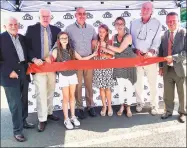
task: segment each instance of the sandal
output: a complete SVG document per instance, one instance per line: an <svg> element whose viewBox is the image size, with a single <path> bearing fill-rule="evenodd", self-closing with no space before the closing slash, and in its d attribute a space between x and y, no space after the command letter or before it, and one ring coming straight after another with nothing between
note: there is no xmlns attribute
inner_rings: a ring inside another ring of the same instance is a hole
<svg viewBox="0 0 187 148"><path fill-rule="evenodd" d="M108 111L108 116L112 116L113 114L113 109L111 107L111 111Z"/></svg>
<svg viewBox="0 0 187 148"><path fill-rule="evenodd" d="M130 107L126 107L126 109L127 115L126 113L127 117L130 117L128 118L132 117L132 113Z"/></svg>
<svg viewBox="0 0 187 148"><path fill-rule="evenodd" d="M102 107L102 109L100 113L101 116L106 116L107 107L106 109L106 107Z"/></svg>
<svg viewBox="0 0 187 148"><path fill-rule="evenodd" d="M122 115L124 111L124 106L122 107L120 107L120 109L117 113L118 116L122 116ZM122 110L122 108L123 108L123 109Z"/></svg>

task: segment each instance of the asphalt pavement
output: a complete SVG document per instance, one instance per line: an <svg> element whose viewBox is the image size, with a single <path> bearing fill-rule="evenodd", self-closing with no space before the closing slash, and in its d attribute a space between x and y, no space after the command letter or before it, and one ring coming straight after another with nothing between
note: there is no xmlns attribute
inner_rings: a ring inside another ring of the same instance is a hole
<svg viewBox="0 0 187 148"><path fill-rule="evenodd" d="M120 117L116 116L116 112L120 106L114 106L114 115L111 117L101 117L99 114L101 108L97 106L97 117L88 117L84 120L80 120L81 124L80 128L75 129L71 130L66 130L63 124L63 116L62 111L56 111L55 114L59 116L61 120L57 122L52 121L48 121L48 123L45 131L41 133L37 132L37 128L24 130L24 134L28 141L21 143L16 141L13 137L12 130L12 126L11 115L6 103L6 99L1 97L1 147L186 147L186 123L180 123L177 121L178 113L177 114L178 103L176 99L176 104L174 114L171 118L164 120L160 119L160 117L163 112L163 102L160 103L159 115L153 116L148 113L150 109L148 106L144 109L142 113L135 113L135 107L132 107L133 116L132 118L128 118L124 115ZM28 119L28 121L36 124L36 127L38 122L36 113L30 113Z"/></svg>

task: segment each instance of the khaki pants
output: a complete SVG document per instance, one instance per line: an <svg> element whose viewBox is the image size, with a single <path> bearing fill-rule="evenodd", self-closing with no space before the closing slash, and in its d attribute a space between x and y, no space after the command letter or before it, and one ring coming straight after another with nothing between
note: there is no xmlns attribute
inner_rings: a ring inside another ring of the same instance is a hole
<svg viewBox="0 0 187 148"><path fill-rule="evenodd" d="M48 121L47 120L47 116L52 114L53 112L53 98L55 89L56 79L56 74L52 72L47 72L49 73L36 73L33 77L35 86L36 94L37 104L37 108L38 118L40 122Z"/></svg>
<svg viewBox="0 0 187 148"><path fill-rule="evenodd" d="M151 64L151 65L139 67L137 67L137 82L135 84L136 93L137 103L143 104L144 102L143 91L144 93L144 72L146 73L149 85L150 91L151 106L153 106L157 108L158 108L158 104L157 91L157 79L158 73L157 64Z"/></svg>
<svg viewBox="0 0 187 148"><path fill-rule="evenodd" d="M76 105L78 109L82 109L84 108L83 105L82 89L82 81L84 77L85 90L85 94L86 104L88 108L90 108L94 106L93 99L93 93L92 84L93 74L93 70L78 70L77 74L78 80L78 85L76 87L75 98L76 96Z"/></svg>
<svg viewBox="0 0 187 148"><path fill-rule="evenodd" d="M163 78L164 80L164 97L165 107L165 111L166 111L172 114L174 109L174 105L175 91L175 85L176 83L177 90L179 101L179 107L178 112L180 113L184 113L185 115L186 111L185 107L186 107L184 95L184 81L185 77L178 77L173 67L169 67L171 68L168 68L168 71L166 75L165 74Z"/></svg>

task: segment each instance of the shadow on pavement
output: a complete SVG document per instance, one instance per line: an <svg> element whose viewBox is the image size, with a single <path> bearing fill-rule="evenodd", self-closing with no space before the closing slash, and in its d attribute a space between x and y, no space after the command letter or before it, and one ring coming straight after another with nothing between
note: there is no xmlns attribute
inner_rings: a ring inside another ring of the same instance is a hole
<svg viewBox="0 0 187 148"><path fill-rule="evenodd" d="M61 119L62 120L56 122L52 121L48 121L48 123L45 131L41 133L37 132L37 114L33 113L29 114L28 121L33 123L36 124L36 125L35 129L28 129L24 130L24 134L25 136L28 140L27 141L22 143L16 142L17 141L13 138L12 131L12 125L11 116L9 110L10 109L1 109L1 146L4 147L45 147L60 144L64 144L64 143L66 136L66 130L63 123L63 115L62 111L55 111L54 114L58 115ZM124 114L120 117L117 116L116 113L119 108L119 106L113 106L114 114L112 117L104 116L106 117L101 117L99 113L100 113L101 107L97 107L96 109L97 113L97 117L91 117L87 116L87 118L83 120L80 120L81 124L80 128L74 130L80 130L79 135L74 135L77 136L81 136L81 130L85 130L89 131L100 132L100 133L109 131L110 129L129 128L140 125L147 125L149 124L165 122L175 120L178 118L174 114L171 118L164 120L160 119L160 115L154 116L150 115L147 111L149 110L144 108L143 113L137 114L135 111L135 107L132 107L133 116L131 118L127 118ZM163 112L163 108L162 106L162 110Z"/></svg>

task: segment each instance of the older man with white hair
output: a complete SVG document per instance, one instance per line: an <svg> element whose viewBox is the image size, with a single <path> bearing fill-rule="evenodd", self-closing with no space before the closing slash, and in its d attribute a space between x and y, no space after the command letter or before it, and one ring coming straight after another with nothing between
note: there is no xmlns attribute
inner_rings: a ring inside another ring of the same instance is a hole
<svg viewBox="0 0 187 148"><path fill-rule="evenodd" d="M37 65L42 65L55 43L56 42L58 33L61 31L58 27L51 25L50 26L51 16L51 11L48 9L40 9L39 14L40 23L34 24L36 25L28 26L28 28L26 34L27 39L28 43L28 49L30 50L29 59ZM36 96L37 104L37 110L39 122L38 127L38 131L41 132L45 130L46 123L47 119L54 120L52 121L57 121L60 119L54 115L53 114L53 99L55 88L56 80L56 76L55 72L48 72L46 73L37 73L33 75L33 76L35 87L37 98Z"/></svg>
<svg viewBox="0 0 187 148"><path fill-rule="evenodd" d="M26 71L28 66L28 57L27 59L28 54L25 41L25 37L20 34L18 34L18 22L16 18L12 17L8 17L5 21L5 23L4 27L6 31L1 34L0 37L0 51L1 57L0 61L2 62L1 67L1 84L4 88L9 107L12 117L13 126L13 130L14 136L17 141L22 142L26 140L23 134L23 128L34 128L34 124L29 123L25 120L28 116L28 88L30 79L30 75L26 75Z"/></svg>
<svg viewBox="0 0 187 148"><path fill-rule="evenodd" d="M135 20L131 22L130 28L130 32L132 36L133 45L137 56L142 56L145 58L154 57L152 56L157 56L158 52L158 49L161 42L161 36L162 26L158 19L152 17L153 11L153 6L152 2L147 2L142 5L141 12L141 18ZM137 79L136 88L137 104L136 108L137 112L141 112L144 105L144 99L143 95L144 85L143 80L144 82L144 73L146 73L148 80L150 90L151 108L151 114L155 116L158 112L158 108L157 87L157 78L158 72L157 68L158 66L157 64L153 64L147 66L137 67Z"/></svg>

